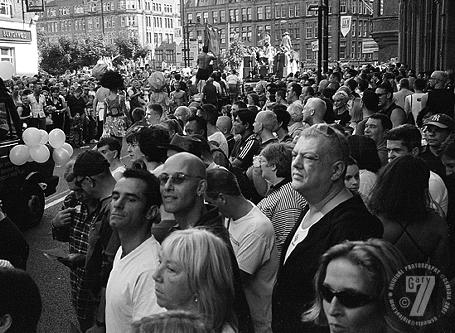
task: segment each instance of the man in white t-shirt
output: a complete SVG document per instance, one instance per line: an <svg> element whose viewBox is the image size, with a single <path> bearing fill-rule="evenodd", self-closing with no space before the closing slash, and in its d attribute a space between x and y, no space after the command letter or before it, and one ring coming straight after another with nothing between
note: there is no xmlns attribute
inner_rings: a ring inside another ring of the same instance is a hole
<svg viewBox="0 0 455 333"><path fill-rule="evenodd" d="M128 169L123 173L123 177L119 179L112 193L110 225L119 235L121 245L116 254L106 289L106 333L124 333L133 332L131 324L144 317L164 311L158 306L154 290L155 286L153 275L159 264L159 257L160 245L150 233L151 222L158 214L161 198L159 190L159 183L156 177L147 171Z"/></svg>
<svg viewBox="0 0 455 333"><path fill-rule="evenodd" d="M387 133L385 137L387 141L388 161L390 162L396 158L407 155L411 155L417 158L420 153L422 138L420 131L416 126L405 124L392 129ZM430 169L429 186L429 192L431 200L431 205L444 219L448 210L448 191L441 177Z"/></svg>
<svg viewBox="0 0 455 333"><path fill-rule="evenodd" d="M272 307L272 293L278 268L278 261L274 230L271 221L252 203L243 197L234 174L224 169L213 169L207 171L207 181L206 200L210 203L216 205L221 213L228 221L228 227L230 239L241 273L244 290L249 305L254 327L256 333L271 332Z"/></svg>

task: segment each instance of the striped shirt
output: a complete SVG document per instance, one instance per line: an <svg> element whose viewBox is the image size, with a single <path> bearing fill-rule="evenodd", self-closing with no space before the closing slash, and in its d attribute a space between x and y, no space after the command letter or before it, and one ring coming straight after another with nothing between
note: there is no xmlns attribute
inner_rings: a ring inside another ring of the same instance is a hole
<svg viewBox="0 0 455 333"><path fill-rule="evenodd" d="M286 239L302 212L307 203L303 196L293 189L289 181L285 180L273 187L265 198L261 200L257 206L271 221L274 228L278 253L280 258L283 245Z"/></svg>

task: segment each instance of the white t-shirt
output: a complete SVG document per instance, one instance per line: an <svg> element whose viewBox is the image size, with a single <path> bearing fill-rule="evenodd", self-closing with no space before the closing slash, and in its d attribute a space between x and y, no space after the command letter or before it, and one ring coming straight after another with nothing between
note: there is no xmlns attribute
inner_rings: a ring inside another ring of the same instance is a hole
<svg viewBox="0 0 455 333"><path fill-rule="evenodd" d="M130 324L147 316L166 311L158 305L155 293L155 283L152 276L159 264L158 257L160 246L153 236L152 236L131 252L121 259L122 247L119 248L114 259L113 268L110 274L106 290L106 333L124 333L133 332Z"/></svg>
<svg viewBox="0 0 455 333"><path fill-rule="evenodd" d="M272 297L273 287L275 282L279 264L275 239L275 235L272 223L254 204L250 203L253 207L248 214L237 220L231 221L229 228L230 240L234 250L238 263L240 269L245 272L253 276L249 284L244 284L244 290L250 309L253 322L255 328L255 332L271 332L272 308Z"/></svg>
<svg viewBox="0 0 455 333"><path fill-rule="evenodd" d="M406 113L407 114L412 113L415 122L417 119L417 117L419 113L422 109L422 97L427 94L425 93L414 93L405 97L404 109Z"/></svg>
<svg viewBox="0 0 455 333"><path fill-rule="evenodd" d="M372 190L376 183L377 179L377 175L374 173L370 171L365 169L361 169L360 171L359 169L359 193L361 194L362 198L368 198L370 195Z"/></svg>
<svg viewBox="0 0 455 333"><path fill-rule="evenodd" d="M430 196L432 200L431 207L435 209L438 213L440 207L446 216L448 209L448 192L443 180L439 175L431 171L430 170L429 185L429 190Z"/></svg>
<svg viewBox="0 0 455 333"><path fill-rule="evenodd" d="M221 131L217 131L208 137L208 142L213 141L217 143L219 147L228 158L229 155L229 149L227 141L224 135Z"/></svg>

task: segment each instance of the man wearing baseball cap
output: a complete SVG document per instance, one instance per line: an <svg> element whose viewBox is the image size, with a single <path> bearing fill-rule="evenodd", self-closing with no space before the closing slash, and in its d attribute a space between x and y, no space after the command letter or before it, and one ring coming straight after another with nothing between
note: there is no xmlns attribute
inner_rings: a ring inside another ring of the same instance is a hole
<svg viewBox="0 0 455 333"><path fill-rule="evenodd" d="M432 116L425 121L423 128L423 136L427 143L427 144L420 156L427 164L431 171L435 172L444 179L445 175L445 169L440 157L442 145L449 135L454 131L455 123L451 117L443 113L439 113Z"/></svg>
<svg viewBox="0 0 455 333"><path fill-rule="evenodd" d="M73 168L73 172L75 177L75 184L85 192L87 197L98 201L98 205L94 213L88 238L88 246L86 260L85 264L87 285L85 287L90 289L95 297L101 296L100 306L95 318L97 327L102 327L105 325L104 316L104 294L109 274L112 268L113 259L120 244L118 234L113 232L109 224L111 195L116 183L109 169L109 163L100 152L93 150L89 150L82 153L77 157Z"/></svg>

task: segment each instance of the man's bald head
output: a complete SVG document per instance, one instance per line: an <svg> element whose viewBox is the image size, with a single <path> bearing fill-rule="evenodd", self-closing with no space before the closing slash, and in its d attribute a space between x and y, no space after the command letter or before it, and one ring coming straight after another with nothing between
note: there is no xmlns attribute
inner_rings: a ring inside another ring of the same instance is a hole
<svg viewBox="0 0 455 333"><path fill-rule="evenodd" d="M261 123L263 127L263 128L269 130L269 131L273 131L278 127L278 123L276 114L273 111L267 110L263 111L260 111L257 115L255 121Z"/></svg>
<svg viewBox="0 0 455 333"><path fill-rule="evenodd" d="M303 120L311 125L315 123L322 123L327 109L326 102L319 98L309 98L306 103L304 107L304 113Z"/></svg>
<svg viewBox="0 0 455 333"><path fill-rule="evenodd" d="M224 134L230 133L232 128L232 121L230 117L226 116L219 116L216 123L216 127Z"/></svg>
<svg viewBox="0 0 455 333"><path fill-rule="evenodd" d="M197 177L201 177L202 179L206 179L206 167L202 160L198 157L190 153L185 152L181 152L174 155L168 158L164 164L163 171L170 174L176 172L182 172L191 176Z"/></svg>

